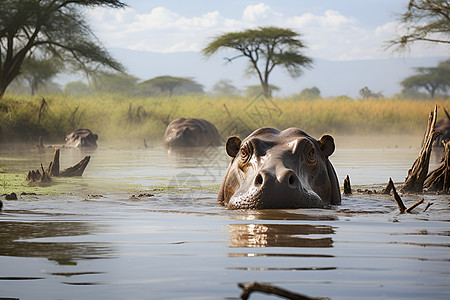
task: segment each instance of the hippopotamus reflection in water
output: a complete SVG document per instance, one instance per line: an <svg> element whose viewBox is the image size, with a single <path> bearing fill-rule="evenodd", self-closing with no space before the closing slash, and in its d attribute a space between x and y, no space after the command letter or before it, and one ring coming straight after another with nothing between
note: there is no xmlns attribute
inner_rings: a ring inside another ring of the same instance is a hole
<svg viewBox="0 0 450 300"><path fill-rule="evenodd" d="M217 201L231 209L259 209L274 208L283 209L306 208L322 208L331 204L339 204L341 200L340 190L337 177L334 169L328 158L335 150L334 140L330 135L323 135L319 141L313 138L300 129L290 128L282 131L272 128L259 128L242 141L236 137L229 138L226 144L226 151L232 159L221 184Z"/></svg>
<svg viewBox="0 0 450 300"><path fill-rule="evenodd" d="M166 129L164 136L164 145L168 148L198 147L213 146L220 146L220 136L215 126L211 123L203 119L187 118L178 118L170 123Z"/></svg>
<svg viewBox="0 0 450 300"><path fill-rule="evenodd" d="M97 145L96 142L98 138L97 134L93 134L90 129L77 129L66 136L66 142L64 146L65 147L90 147L94 148L98 146Z"/></svg>

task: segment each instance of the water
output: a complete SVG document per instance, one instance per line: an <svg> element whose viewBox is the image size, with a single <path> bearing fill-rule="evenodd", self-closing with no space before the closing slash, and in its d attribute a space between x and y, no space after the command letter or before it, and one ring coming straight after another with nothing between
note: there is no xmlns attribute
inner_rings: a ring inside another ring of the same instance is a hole
<svg viewBox="0 0 450 300"><path fill-rule="evenodd" d="M61 149L61 168L73 165L87 155L93 156L82 178L57 178L52 186L37 189L37 195L20 195L17 201L4 201L4 210L0 214L0 298L47 299L238 299L241 291L237 284L258 281L269 283L294 292L316 297L328 297L332 299L450 299L450 256L449 197L441 195L402 195L407 206L423 198L434 204L424 213L425 203L415 209L413 214L399 214L392 196L376 194L356 194L343 197L342 205L328 209L270 210L230 211L216 204L216 193L228 160L222 149L197 149L191 153L168 153L161 147L142 149L131 147L100 147L95 150ZM365 144L359 147L338 144L337 152L331 157L341 184L348 173L354 188L382 190L390 177L400 186L419 151L417 147L375 147ZM4 147L0 152L0 167L10 173L21 174L49 163L53 154L52 148L41 151L28 147ZM255 293L249 299L273 299L277 297ZM433 157L432 168L438 164L438 158Z"/></svg>

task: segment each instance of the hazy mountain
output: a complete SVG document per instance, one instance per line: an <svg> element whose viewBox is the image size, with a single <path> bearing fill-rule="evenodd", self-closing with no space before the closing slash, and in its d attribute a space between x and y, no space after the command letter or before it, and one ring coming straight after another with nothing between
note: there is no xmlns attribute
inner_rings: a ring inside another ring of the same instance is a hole
<svg viewBox="0 0 450 300"><path fill-rule="evenodd" d="M448 58L445 57L407 58L394 57L390 59L350 61L331 61L316 59L312 70L305 70L304 75L296 79L291 79L286 72L280 69L274 71L270 78L270 83L282 88L276 96L285 96L300 92L303 88L318 87L324 97L331 96L346 95L357 98L359 90L366 86L374 92L382 91L385 96L391 96L401 90L400 81L414 73L413 67L437 66L438 62ZM207 60L199 52L157 53L114 48L110 50L114 57L124 64L128 73L144 80L163 75L168 75L182 77L191 77L204 86L207 92L218 81L222 79L230 79L235 86L241 89L248 85L258 84L257 77L245 77L245 72L247 68L247 62L245 58L239 58L230 63L226 63L225 54L219 53Z"/></svg>

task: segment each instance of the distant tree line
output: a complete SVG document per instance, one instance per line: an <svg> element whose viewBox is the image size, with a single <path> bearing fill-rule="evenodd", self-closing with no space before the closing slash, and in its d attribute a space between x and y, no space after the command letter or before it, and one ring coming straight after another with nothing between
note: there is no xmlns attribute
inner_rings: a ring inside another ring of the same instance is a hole
<svg viewBox="0 0 450 300"><path fill-rule="evenodd" d="M81 81L69 82L62 88L52 81L60 69L55 61L37 61L29 57L23 64L22 73L11 85L11 91L17 93L24 93L33 95L37 92L56 92L76 95L99 94L120 94L138 97L154 97L163 96L168 97L177 95L196 94L205 94L204 86L189 77L160 76L142 81L137 77L123 73L100 73L96 75L91 75L88 83ZM437 67L423 67L415 68L415 74L404 79L400 83L404 89L394 97L409 99L431 99L436 97L447 98L450 85L450 59L438 63ZM265 95L261 85L254 85L246 86L243 90L239 90L230 80L221 79L209 91L210 96L242 96L253 98ZM321 92L317 86L302 89L295 97L305 100L310 100L321 98ZM381 91L375 92L366 86L359 90L360 99L368 99L385 98ZM270 84L268 88L271 96L281 89L277 86Z"/></svg>

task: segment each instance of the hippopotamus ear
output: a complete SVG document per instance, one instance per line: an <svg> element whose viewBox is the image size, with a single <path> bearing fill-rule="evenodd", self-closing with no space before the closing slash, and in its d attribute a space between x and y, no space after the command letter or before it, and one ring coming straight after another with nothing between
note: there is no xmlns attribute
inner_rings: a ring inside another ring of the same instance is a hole
<svg viewBox="0 0 450 300"><path fill-rule="evenodd" d="M240 148L241 142L240 138L233 136L228 139L226 143L226 150L227 154L231 157L235 157L238 153Z"/></svg>
<svg viewBox="0 0 450 300"><path fill-rule="evenodd" d="M329 135L324 135L320 138L319 142L320 144L320 148L326 157L329 157L335 150L335 145L333 137Z"/></svg>

